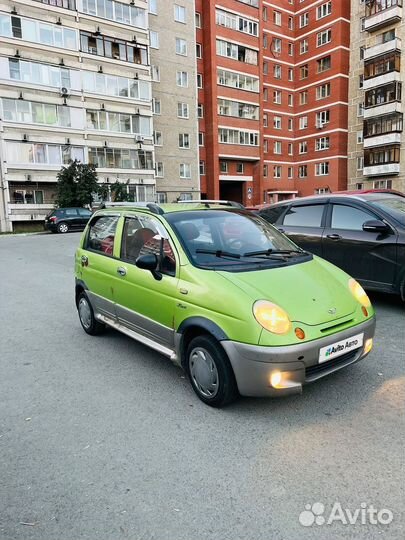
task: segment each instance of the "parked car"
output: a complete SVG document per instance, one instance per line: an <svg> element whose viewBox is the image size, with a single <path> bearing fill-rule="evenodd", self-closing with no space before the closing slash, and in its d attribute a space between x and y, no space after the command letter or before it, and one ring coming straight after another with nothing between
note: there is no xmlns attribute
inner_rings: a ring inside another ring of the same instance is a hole
<svg viewBox="0 0 405 540"><path fill-rule="evenodd" d="M66 233L73 230L80 231L84 229L92 214L92 212L84 208L59 208L52 211L46 216L44 226L45 229L55 233Z"/></svg>
<svg viewBox="0 0 405 540"><path fill-rule="evenodd" d="M300 249L263 219L245 210L204 201L200 203L113 207L97 211L87 225L75 257L76 303L81 324L86 334L97 335L107 326L118 330L167 356L185 370L198 397L208 405L219 407L231 402L240 394L247 396L275 396L301 392L303 386L365 357L372 348L375 325L374 311L363 288L348 275L331 264Z"/></svg>
<svg viewBox="0 0 405 540"><path fill-rule="evenodd" d="M299 246L335 264L358 280L366 289L398 294L405 300L405 196L399 193L376 191L358 193L345 193L313 196L290 200L270 205L258 211L259 215L277 227Z"/></svg>

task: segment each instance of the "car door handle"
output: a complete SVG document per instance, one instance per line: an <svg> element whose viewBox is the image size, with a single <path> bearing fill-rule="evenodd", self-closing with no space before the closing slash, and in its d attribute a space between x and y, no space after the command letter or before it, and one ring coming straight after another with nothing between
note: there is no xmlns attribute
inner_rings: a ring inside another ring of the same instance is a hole
<svg viewBox="0 0 405 540"><path fill-rule="evenodd" d="M332 235L327 235L327 239L328 238L332 240L338 240L342 239L342 236L341 236L337 234L330 234Z"/></svg>
<svg viewBox="0 0 405 540"><path fill-rule="evenodd" d="M81 260L82 267L83 266L88 266L88 257L84 255L82 255L80 260Z"/></svg>
<svg viewBox="0 0 405 540"><path fill-rule="evenodd" d="M282 233L286 232L285 231L284 229L277 227L278 231Z"/></svg>
<svg viewBox="0 0 405 540"><path fill-rule="evenodd" d="M122 276L125 276L127 272L125 268L123 267L118 267L117 269L117 273Z"/></svg>

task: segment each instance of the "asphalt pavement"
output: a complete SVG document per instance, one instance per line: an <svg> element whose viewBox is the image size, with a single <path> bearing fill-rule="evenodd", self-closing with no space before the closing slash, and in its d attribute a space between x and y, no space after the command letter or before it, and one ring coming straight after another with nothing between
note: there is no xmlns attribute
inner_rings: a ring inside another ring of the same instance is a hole
<svg viewBox="0 0 405 540"><path fill-rule="evenodd" d="M181 370L155 352L112 330L97 338L86 335L81 328L74 304L73 255L81 234L73 233L65 235L0 236L0 540L265 540L404 539L404 421L405 309L398 299L385 295L372 295L378 318L375 348L366 360L304 388L304 395L275 400L243 399L220 411L208 407L198 400Z"/></svg>

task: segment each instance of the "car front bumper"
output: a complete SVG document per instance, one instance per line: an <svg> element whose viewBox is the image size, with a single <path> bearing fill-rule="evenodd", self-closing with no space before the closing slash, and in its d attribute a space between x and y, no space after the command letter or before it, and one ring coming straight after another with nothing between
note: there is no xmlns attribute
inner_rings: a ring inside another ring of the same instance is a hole
<svg viewBox="0 0 405 540"><path fill-rule="evenodd" d="M302 392L303 385L307 384L356 362L367 355L364 346L367 340L374 337L375 329L375 316L365 322L345 330L323 338L290 346L277 347L255 346L227 340L221 342L232 365L239 391L241 395L263 397L288 395ZM319 352L321 348L342 340L347 339L359 333L364 333L363 346L326 362L319 364ZM271 374L277 371L281 372L282 378L280 385L273 387L270 382Z"/></svg>

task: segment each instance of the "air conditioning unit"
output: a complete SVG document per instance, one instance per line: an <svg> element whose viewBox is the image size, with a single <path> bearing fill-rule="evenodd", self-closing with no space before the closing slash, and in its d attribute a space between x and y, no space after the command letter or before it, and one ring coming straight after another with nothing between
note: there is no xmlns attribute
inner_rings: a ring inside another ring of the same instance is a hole
<svg viewBox="0 0 405 540"><path fill-rule="evenodd" d="M69 96L69 92L68 88L64 87L61 87L60 89L60 93L61 97L67 97Z"/></svg>
<svg viewBox="0 0 405 540"><path fill-rule="evenodd" d="M141 135L136 135L135 137L135 141L138 142L144 142L144 137Z"/></svg>

